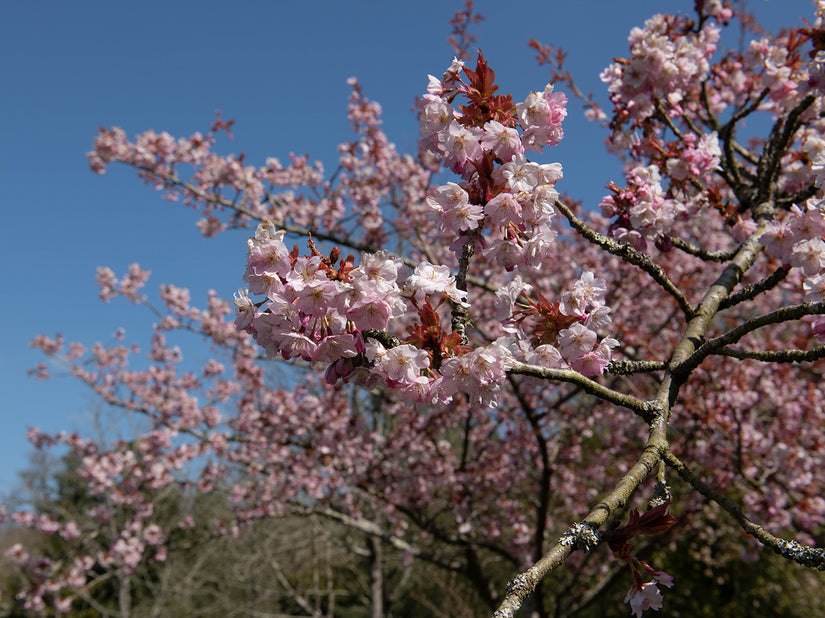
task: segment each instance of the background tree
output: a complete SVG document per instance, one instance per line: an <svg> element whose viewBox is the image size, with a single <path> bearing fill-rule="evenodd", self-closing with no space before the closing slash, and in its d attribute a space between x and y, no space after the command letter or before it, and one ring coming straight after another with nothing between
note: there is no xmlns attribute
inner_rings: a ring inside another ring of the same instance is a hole
<svg viewBox="0 0 825 618"><path fill-rule="evenodd" d="M226 534L215 525L232 520L231 508L221 491L205 495L196 492L180 493L178 485L171 485L155 495L152 503L155 518L171 531L162 560L144 560L130 573L102 569L77 592L78 599L72 605L71 615L160 616L172 614L245 616L278 612L284 615L330 616L363 616L370 603L371 583L367 577L373 559L364 536L354 534L345 527L316 517L288 516L252 523L241 534ZM81 529L97 528L94 537L89 539L83 551L92 554L106 551L117 539L124 522L114 520L104 527L89 517L90 509L101 501L86 494L86 482L75 472L80 464L71 454L59 462L49 461L38 450L31 467L22 474L24 485L14 498L38 513L42 524L46 518L76 521ZM1 547L8 556L19 557L26 551L57 562L76 550L69 538L11 527L6 530ZM18 592L27 586L19 571L7 566L2 578L4 590ZM4 598L3 615L27 615L22 599ZM410 586L399 588L395 597L410 593ZM388 574L387 581L396 583ZM405 572L407 581L412 572Z"/></svg>

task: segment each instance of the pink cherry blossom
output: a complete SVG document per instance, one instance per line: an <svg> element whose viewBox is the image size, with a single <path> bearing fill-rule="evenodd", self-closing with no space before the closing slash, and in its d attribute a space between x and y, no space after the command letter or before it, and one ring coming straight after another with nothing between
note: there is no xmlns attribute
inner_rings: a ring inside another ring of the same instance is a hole
<svg viewBox="0 0 825 618"><path fill-rule="evenodd" d="M481 139L481 145L484 150L494 153L502 161L507 162L523 152L523 147L518 132L514 129L504 126L497 121L492 120L484 125L484 133Z"/></svg>
<svg viewBox="0 0 825 618"><path fill-rule="evenodd" d="M376 362L376 366L382 370L389 380L403 384L413 384L419 376L420 371L429 367L429 360L426 352L409 345L400 345L384 352Z"/></svg>
<svg viewBox="0 0 825 618"><path fill-rule="evenodd" d="M484 209L484 211L491 225L503 227L511 223L518 225L521 221L522 207L513 194L509 192L503 192L498 195L488 202Z"/></svg>
<svg viewBox="0 0 825 618"><path fill-rule="evenodd" d="M455 183L449 182L447 184L437 187L431 196L427 196L427 203L435 210L442 213L466 204L469 202L469 196L465 190Z"/></svg>
<svg viewBox="0 0 825 618"><path fill-rule="evenodd" d="M597 334L589 329L581 323L576 323L570 327L559 332L559 343L562 353L566 359L571 359L578 358L593 350L597 340Z"/></svg>
<svg viewBox="0 0 825 618"><path fill-rule="evenodd" d="M248 290L242 289L235 293L234 303L235 305L236 319L235 324L239 330L243 330L250 326L256 314L256 309L254 304L248 295Z"/></svg>
<svg viewBox="0 0 825 618"><path fill-rule="evenodd" d="M657 611L662 608L662 596L654 582L650 582L642 584L641 588L631 588L627 594L624 602L630 604L631 611L637 618L641 618L645 610L650 609Z"/></svg>

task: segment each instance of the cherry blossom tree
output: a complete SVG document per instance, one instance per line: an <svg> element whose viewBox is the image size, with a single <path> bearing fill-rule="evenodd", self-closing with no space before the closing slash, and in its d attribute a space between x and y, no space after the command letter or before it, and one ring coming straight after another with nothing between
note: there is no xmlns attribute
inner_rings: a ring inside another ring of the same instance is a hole
<svg viewBox="0 0 825 618"><path fill-rule="evenodd" d="M90 495L102 497L90 513L98 522L123 521L111 546L94 554L85 551L96 529L26 511L10 515L17 523L72 540L76 555L52 561L17 548L8 555L32 574L25 598L30 610L66 611L97 570L131 573L143 560L162 560L170 531L156 523L149 496L172 483L196 492L227 491L233 506L233 521L220 524L229 535L260 519L309 513L336 521L411 562L462 575L495 617L513 616L522 606L539 616L574 612L623 572L631 613L660 608L679 581L636 551L650 538L675 538L704 521L711 503L741 530L743 556L765 548L811 569L825 570L823 476L825 457L821 387L825 304L825 126L821 118L825 75L825 3L819 2L810 21L771 37L720 0L696 1L694 15L656 15L629 33L629 50L601 73L611 101L606 111L578 89L553 48L531 41L556 81L529 93L500 94L492 59L470 49L471 2L454 20L456 56L440 77L430 76L417 106L421 140L418 153L400 154L381 128L381 110L354 79L347 113L356 137L340 146L334 173L304 156L252 166L241 156L216 154L215 147L233 124L219 117L208 132L180 138L150 130L131 139L120 128L101 130L88 160L101 175L113 162L131 166L143 181L200 212L199 230L206 236L248 227L244 284L231 302L214 293L197 309L184 288L162 285L157 308L142 293L149 274L136 265L120 277L105 267L97 272L103 301L119 297L149 306L157 318L146 369L131 369L138 348L122 343L90 347L40 335L33 344L92 388L103 401L144 417L148 430L131 440L102 444L75 434L47 435L33 428L28 438L38 446L65 445L78 455ZM563 163L552 161L571 104L565 92L581 100L588 117L607 126L607 148L623 160L625 178L603 179L608 191L597 208L564 195ZM178 331L191 331L209 340L216 355L197 372L183 370L181 349L168 341ZM722 31L739 17L749 37L740 51L721 49ZM541 583L569 572L567 597ZM33 372L45 378L51 368L45 362ZM380 583L372 607L382 605Z"/></svg>

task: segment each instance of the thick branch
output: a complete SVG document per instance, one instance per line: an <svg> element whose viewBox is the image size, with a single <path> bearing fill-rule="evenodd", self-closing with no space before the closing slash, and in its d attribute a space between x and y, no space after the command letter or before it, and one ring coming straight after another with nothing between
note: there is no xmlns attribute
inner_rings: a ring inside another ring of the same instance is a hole
<svg viewBox="0 0 825 618"><path fill-rule="evenodd" d="M623 511L633 493L657 466L667 448L664 425L660 423L655 426L640 457L631 469L617 484L613 490L596 505L582 522L587 529L598 529L607 524ZM492 618L512 618L526 599L546 576L563 563L573 550L578 548L576 544L569 541L571 535L567 534L560 538L543 557L525 572L517 576L508 584L505 597Z"/></svg>
<svg viewBox="0 0 825 618"><path fill-rule="evenodd" d="M670 369L661 383L656 399L664 406L666 400L668 413L678 395L679 388L684 384L693 368L688 365L688 360L694 357L700 342L704 340L713 319L717 313L721 304L730 294L747 270L752 266L763 247L758 240L764 231L765 222L772 214L772 204L763 204L756 208L757 219L761 222L757 232L742 244L734 259L727 265L717 279L708 289L698 306L694 315L673 352L669 365Z"/></svg>
<svg viewBox="0 0 825 618"><path fill-rule="evenodd" d="M688 373L677 378L672 370L667 370L659 389L656 401L642 404L649 410L657 410L650 422L651 426L649 438L642 454L630 471L619 482L611 493L591 511L582 523L591 528L599 528L615 516L627 503L631 495L657 466L668 449L666 438L667 423L671 408L677 397L679 388L687 378ZM708 290L690 320L685 332L674 350L670 367L682 365L694 353L698 341L702 339L718 309L720 303L741 279L742 274L752 266L761 248L758 239L761 231L743 244L734 258ZM543 558L532 567L518 576L508 585L507 594L493 618L511 618L540 581L566 559L575 548L575 544L566 542L563 536ZM585 390L600 397L591 386L564 374L563 370L546 370L542 368L534 368L542 370L540 377L549 377L581 384ZM770 203L757 208L757 219L764 221L771 213ZM619 400L633 399L606 389L612 398L608 401L617 402L615 395L619 395ZM635 409L626 403L618 403L623 406Z"/></svg>

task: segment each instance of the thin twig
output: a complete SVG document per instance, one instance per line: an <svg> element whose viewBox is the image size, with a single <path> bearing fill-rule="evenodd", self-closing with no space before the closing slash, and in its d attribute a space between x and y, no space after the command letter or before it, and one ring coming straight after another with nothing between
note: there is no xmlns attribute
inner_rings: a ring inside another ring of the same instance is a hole
<svg viewBox="0 0 825 618"><path fill-rule="evenodd" d="M628 245L616 241L595 231L575 216L571 210L558 199L554 205L568 220L573 228L587 240L601 247L610 253L619 257L625 261L638 267L651 276L669 295L675 299L688 321L693 315L694 309L683 293L667 276L661 266L655 263L650 257Z"/></svg>
<svg viewBox="0 0 825 618"><path fill-rule="evenodd" d="M683 239L676 237L669 237L673 246L684 252L697 257L704 261L724 263L732 259L738 249L738 246L726 251L708 251L700 247L691 244Z"/></svg>

